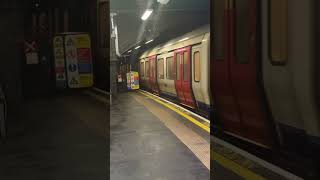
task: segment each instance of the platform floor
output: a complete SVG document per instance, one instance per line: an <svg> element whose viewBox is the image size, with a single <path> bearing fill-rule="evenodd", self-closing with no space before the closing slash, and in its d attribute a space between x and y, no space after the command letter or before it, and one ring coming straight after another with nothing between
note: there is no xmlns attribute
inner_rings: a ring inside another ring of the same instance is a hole
<svg viewBox="0 0 320 180"><path fill-rule="evenodd" d="M284 173L281 175L270 169L261 165L262 161L256 162L221 144L203 128L190 122L188 118L180 114L168 107L164 101L147 93L136 91L120 95L111 109L111 179L166 179L204 179L227 180L274 180L301 179ZM192 146L187 139L195 142L200 141ZM207 151L198 151L194 149L204 149L207 148ZM284 178L284 174L291 178ZM209 147L204 145L209 143ZM206 154L209 150L209 156ZM185 128L184 132L181 131ZM275 170L279 172L283 171Z"/></svg>
<svg viewBox="0 0 320 180"><path fill-rule="evenodd" d="M15 124L10 124L9 138L5 144L0 143L0 180L19 180L23 179L38 180L90 180L105 180L109 175L108 170L107 159L108 152L106 144L107 117L109 117L107 113L105 104L102 103L89 96L79 94L35 100L24 104L20 120L15 120Z"/></svg>
<svg viewBox="0 0 320 180"><path fill-rule="evenodd" d="M189 148L185 143L185 139L179 135L187 132L181 127L188 128L188 125L178 124L170 127L170 123L176 120L185 121L179 116L170 110L158 104L146 97L138 93L122 93L114 102L110 109L111 117L111 140L110 145L111 149L110 154L110 178L116 180L194 180L203 180L210 179L210 171L206 165L206 161L195 155L193 147ZM199 145L200 149L206 147L209 154L209 146L204 145L210 143L209 139L199 137L199 141L203 141ZM179 127L178 131L172 127ZM189 129L190 134L193 131ZM170 122L166 122L169 118ZM206 160L210 161L210 157ZM188 134L183 135L188 136Z"/></svg>
<svg viewBox="0 0 320 180"><path fill-rule="evenodd" d="M240 180L247 179L252 180L259 179L282 180L295 178L285 178L241 156L227 148L215 143L214 139L205 131L172 110L157 102L153 99L138 92L132 92L122 93L113 101L113 105L108 110L106 97L92 93L82 93L77 94L34 100L24 104L20 119L10 125L9 140L4 144L0 142L0 179L9 180L31 179L36 180L67 180L71 179L84 180L90 179L99 180L109 179L114 180L204 180L209 179L220 180ZM110 146L106 145L109 137ZM110 157L110 168L108 163Z"/></svg>

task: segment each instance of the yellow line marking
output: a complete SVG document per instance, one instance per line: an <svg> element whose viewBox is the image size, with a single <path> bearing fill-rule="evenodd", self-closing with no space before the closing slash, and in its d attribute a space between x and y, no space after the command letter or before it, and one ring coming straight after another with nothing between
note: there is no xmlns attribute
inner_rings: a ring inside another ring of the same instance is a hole
<svg viewBox="0 0 320 180"><path fill-rule="evenodd" d="M213 151L211 151L211 159L213 159L214 160L225 168L230 170L241 177L247 180L266 180L265 178L253 172L246 168L245 168L238 164Z"/></svg>
<svg viewBox="0 0 320 180"><path fill-rule="evenodd" d="M152 99L160 104L161 104L172 110L182 116L190 121L201 128L209 133L210 133L210 127L207 126L201 123L194 118L190 116L185 113L182 112L177 108L169 104L165 103L162 101L150 95L149 95L146 93L140 91L138 91L142 94Z"/></svg>
<svg viewBox="0 0 320 180"><path fill-rule="evenodd" d="M212 156L210 157L225 168L233 172L243 178L247 180L266 180L265 178L253 172L246 168L245 168L231 160L230 160L219 154L213 151L211 151ZM184 117L201 128L210 133L210 127L206 126L190 116L182 112L177 108L158 99L146 93L139 91L142 94L165 106L170 109Z"/></svg>

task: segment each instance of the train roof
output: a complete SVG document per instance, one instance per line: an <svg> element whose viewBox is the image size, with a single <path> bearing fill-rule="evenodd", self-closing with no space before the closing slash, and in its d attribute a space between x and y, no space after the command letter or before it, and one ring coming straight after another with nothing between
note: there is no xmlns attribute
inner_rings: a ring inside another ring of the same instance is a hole
<svg viewBox="0 0 320 180"><path fill-rule="evenodd" d="M141 59L159 54L166 52L171 51L175 49L182 48L193 44L197 44L204 40L205 36L205 34L210 34L210 25L206 25L201 27L183 35L168 41L148 50L143 53L142 54L139 59Z"/></svg>

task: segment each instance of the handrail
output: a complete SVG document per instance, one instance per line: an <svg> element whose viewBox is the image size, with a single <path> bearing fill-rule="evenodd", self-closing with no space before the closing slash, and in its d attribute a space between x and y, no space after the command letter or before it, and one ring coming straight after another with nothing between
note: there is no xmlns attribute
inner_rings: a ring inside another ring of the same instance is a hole
<svg viewBox="0 0 320 180"><path fill-rule="evenodd" d="M110 105L112 105L112 91L110 88L110 92L104 90L94 87L92 88L93 90L106 95L109 95L110 101Z"/></svg>

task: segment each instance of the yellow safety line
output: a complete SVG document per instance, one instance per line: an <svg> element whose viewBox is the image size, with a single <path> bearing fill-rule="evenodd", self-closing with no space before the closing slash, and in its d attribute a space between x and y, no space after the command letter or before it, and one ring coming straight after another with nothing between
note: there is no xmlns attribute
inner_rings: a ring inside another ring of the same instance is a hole
<svg viewBox="0 0 320 180"><path fill-rule="evenodd" d="M150 95L149 95L146 93L140 91L138 91L142 94L152 99L160 104L161 104L172 110L182 116L190 121L201 128L209 133L210 133L210 127L207 126L201 123L192 117L188 115L187 114L182 112L177 108L158 99Z"/></svg>
<svg viewBox="0 0 320 180"><path fill-rule="evenodd" d="M265 178L253 172L246 168L245 168L231 160L230 160L219 154L214 152L215 151L211 151L211 159L213 159L214 160L225 168L230 170L241 177L247 180L266 180Z"/></svg>
<svg viewBox="0 0 320 180"><path fill-rule="evenodd" d="M225 168L228 169L243 178L247 180L266 180L266 179L259 175L253 172L246 168L245 168L238 164L213 151L211 151L211 158L221 165ZM142 94L148 97L170 109L189 120L190 121L198 126L204 130L210 133L210 127L206 126L187 114L183 112L182 112L177 108L154 97L148 94L141 91L138 91Z"/></svg>

